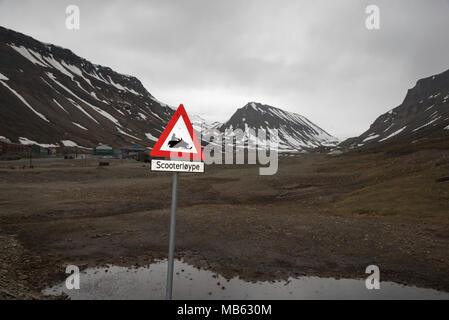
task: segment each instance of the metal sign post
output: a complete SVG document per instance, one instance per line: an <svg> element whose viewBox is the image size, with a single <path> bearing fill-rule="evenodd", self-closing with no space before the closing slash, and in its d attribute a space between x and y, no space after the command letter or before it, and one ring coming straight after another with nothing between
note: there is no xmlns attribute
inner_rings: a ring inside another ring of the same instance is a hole
<svg viewBox="0 0 449 320"><path fill-rule="evenodd" d="M170 160L159 160L151 159L151 171L160 171L173 172L172 195L170 224L168 266L166 293L166 300L172 300L174 261L175 239L178 179L178 172L204 173L204 163L200 162L205 158L199 141L183 105L181 104L162 133L150 153L150 157L161 157L170 158ZM195 162L187 161L172 161L175 159L179 159L200 160Z"/></svg>
<svg viewBox="0 0 449 320"><path fill-rule="evenodd" d="M174 257L175 241L176 219L177 195L178 176L178 172L173 172L172 195L171 211L170 224L169 247L168 268L167 279L166 296L166 300L171 300L172 298L173 277L174 267Z"/></svg>

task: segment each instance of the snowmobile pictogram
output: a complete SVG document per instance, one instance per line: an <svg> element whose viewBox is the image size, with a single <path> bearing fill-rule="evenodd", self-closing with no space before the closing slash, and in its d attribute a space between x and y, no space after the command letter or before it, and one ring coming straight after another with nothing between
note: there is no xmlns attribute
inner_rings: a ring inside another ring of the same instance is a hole
<svg viewBox="0 0 449 320"><path fill-rule="evenodd" d="M184 141L183 140L182 138L177 138L175 134L174 133L171 139L168 143L168 146L171 148L179 148L192 149L192 146L188 146L190 145Z"/></svg>

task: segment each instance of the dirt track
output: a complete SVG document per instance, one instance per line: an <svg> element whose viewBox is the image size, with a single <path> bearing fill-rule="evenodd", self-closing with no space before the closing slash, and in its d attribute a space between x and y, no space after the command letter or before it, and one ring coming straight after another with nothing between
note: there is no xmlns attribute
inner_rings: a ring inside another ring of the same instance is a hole
<svg viewBox="0 0 449 320"><path fill-rule="evenodd" d="M382 280L390 280L449 291L449 183L435 180L449 174L449 151L433 150L398 156L382 154L358 154L338 156L308 155L281 158L279 172L273 176L259 176L257 166L207 166L204 175L184 174L180 175L176 254L197 267L208 268L230 277L236 275L248 279L271 279L297 275L313 275L343 277L365 277L365 268L371 264L379 265ZM109 167L97 167L93 162L84 167L82 160L59 160L54 162L35 162L35 169L11 169L9 164L1 162L0 177L0 253L2 260L0 271L0 298L34 298L42 288L64 278L65 265L73 263L85 267L105 264L128 265L143 265L167 255L171 174L149 172L148 166L137 162L122 163L118 160Z"/></svg>

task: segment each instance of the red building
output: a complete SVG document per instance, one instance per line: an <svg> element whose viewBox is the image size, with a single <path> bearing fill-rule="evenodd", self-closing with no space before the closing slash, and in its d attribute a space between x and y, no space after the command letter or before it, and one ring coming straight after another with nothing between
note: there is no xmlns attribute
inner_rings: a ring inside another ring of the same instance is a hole
<svg viewBox="0 0 449 320"><path fill-rule="evenodd" d="M2 154L6 153L11 154L20 154L27 153L29 150L29 146L16 143L13 143L9 141L4 140L0 140L0 153Z"/></svg>

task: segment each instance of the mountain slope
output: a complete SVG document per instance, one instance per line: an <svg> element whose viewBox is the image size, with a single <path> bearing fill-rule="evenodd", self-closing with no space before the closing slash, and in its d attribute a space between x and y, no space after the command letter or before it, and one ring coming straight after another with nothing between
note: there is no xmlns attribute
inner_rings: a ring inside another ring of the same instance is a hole
<svg viewBox="0 0 449 320"><path fill-rule="evenodd" d="M229 129L231 130L240 129L246 132L249 129L263 129L268 132L271 129L277 129L279 137L279 149L287 151L290 150L304 150L324 146L333 146L339 141L335 138L303 116L295 113L287 112L281 109L259 103L250 102L235 112L230 119L218 127L218 130L224 133Z"/></svg>
<svg viewBox="0 0 449 320"><path fill-rule="evenodd" d="M117 146L127 144L153 145L173 113L172 109L156 100L143 86L137 78L120 74L107 67L96 65L76 55L69 50L43 43L22 34L0 27L0 112L0 136L25 143L32 141L48 145L75 145L90 147L100 143L105 143Z"/></svg>
<svg viewBox="0 0 449 320"><path fill-rule="evenodd" d="M399 143L412 143L419 140L442 137L449 137L449 70L440 74L419 80L413 88L408 90L407 94L402 104L377 118L367 131L358 137L348 139L340 144L342 147L356 148L360 148Z"/></svg>
<svg viewBox="0 0 449 320"><path fill-rule="evenodd" d="M109 144L116 147L133 144L152 147L175 112L174 108L160 102L151 95L137 78L117 73L110 68L94 64L76 55L68 49L40 42L30 37L14 31L0 27L0 118L0 136L25 144L37 143L43 146L92 147L101 143ZM235 112L229 121L223 124L217 123L210 124L200 117L190 113L191 121L196 131L217 129L223 133L230 128L251 129L279 129L280 150L303 150L323 146L332 146L338 143L336 139L302 116L258 103L250 103Z"/></svg>

